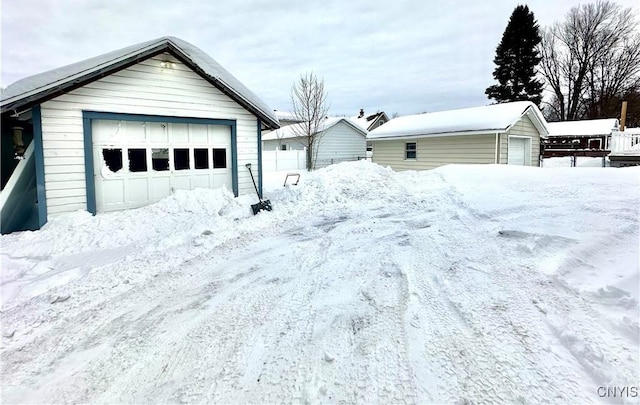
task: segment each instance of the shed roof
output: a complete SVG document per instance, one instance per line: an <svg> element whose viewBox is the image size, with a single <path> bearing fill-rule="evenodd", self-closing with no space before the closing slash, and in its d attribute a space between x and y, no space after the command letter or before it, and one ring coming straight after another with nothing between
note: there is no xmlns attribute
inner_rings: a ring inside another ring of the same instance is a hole
<svg viewBox="0 0 640 405"><path fill-rule="evenodd" d="M501 133L505 132L525 115L529 116L535 126L544 138L548 133L545 120L541 112L534 103L527 101L514 102L484 106L406 116L395 118L383 125L370 132L366 138L376 140L391 139L403 137L412 137L458 135L468 135L482 133Z"/></svg>
<svg viewBox="0 0 640 405"><path fill-rule="evenodd" d="M133 45L72 64L28 77L11 84L2 92L0 105L2 112L31 107L122 69L164 52L168 52L187 65L210 83L258 117L270 128L279 128L278 120L273 111L251 91L206 53L188 42L174 37L163 37Z"/></svg>
<svg viewBox="0 0 640 405"><path fill-rule="evenodd" d="M300 129L302 125L298 123L282 127L279 129L262 134L262 140L290 139L299 137ZM345 117L328 117L324 120L322 129L319 132L325 131L341 122L345 123L364 136L366 135L366 131L349 119Z"/></svg>
<svg viewBox="0 0 640 405"><path fill-rule="evenodd" d="M618 119L614 118L608 119L600 119L588 120L572 121L554 122L548 123L549 133L550 136L585 136L608 135L613 131L617 129L619 125Z"/></svg>

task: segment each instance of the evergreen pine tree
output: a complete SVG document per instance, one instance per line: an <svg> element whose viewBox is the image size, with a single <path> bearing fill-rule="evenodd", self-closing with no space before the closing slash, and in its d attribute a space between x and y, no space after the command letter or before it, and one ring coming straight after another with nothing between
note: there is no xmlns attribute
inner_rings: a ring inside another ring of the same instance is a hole
<svg viewBox="0 0 640 405"><path fill-rule="evenodd" d="M538 105L540 104L543 84L535 78L537 66L541 59L537 47L541 40L538 26L533 14L526 5L519 5L514 10L497 48L494 62L497 66L493 73L493 77L500 83L489 87L484 91L488 98L493 99L500 103L515 101L529 100Z"/></svg>

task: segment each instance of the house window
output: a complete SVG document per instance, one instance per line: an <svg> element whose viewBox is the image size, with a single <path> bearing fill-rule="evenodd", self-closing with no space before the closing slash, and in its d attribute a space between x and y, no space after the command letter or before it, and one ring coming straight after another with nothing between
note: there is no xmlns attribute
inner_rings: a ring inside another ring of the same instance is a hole
<svg viewBox="0 0 640 405"><path fill-rule="evenodd" d="M417 146L416 142L409 142L405 143L405 159L416 159Z"/></svg>
<svg viewBox="0 0 640 405"><path fill-rule="evenodd" d="M189 149L174 149L174 164L175 170L189 170Z"/></svg>
<svg viewBox="0 0 640 405"><path fill-rule="evenodd" d="M102 153L104 161L107 167L111 172L115 173L122 169L123 165L122 154L122 149L103 149Z"/></svg>
<svg viewBox="0 0 640 405"><path fill-rule="evenodd" d="M213 168L225 168L227 167L226 162L226 149L222 148L218 149L219 148L215 148L211 151L213 152Z"/></svg>
<svg viewBox="0 0 640 405"><path fill-rule="evenodd" d="M147 172L147 162L146 149L128 149L129 167L129 172Z"/></svg>
<svg viewBox="0 0 640 405"><path fill-rule="evenodd" d="M281 150L284 151L288 150L287 149L287 145L286 144L282 144L281 146Z"/></svg>
<svg viewBox="0 0 640 405"><path fill-rule="evenodd" d="M154 171L164 171L169 170L169 150L166 148L152 148L152 167Z"/></svg>
<svg viewBox="0 0 640 405"><path fill-rule="evenodd" d="M208 154L208 150L206 149L194 149L194 159L195 169L208 169L209 167Z"/></svg>

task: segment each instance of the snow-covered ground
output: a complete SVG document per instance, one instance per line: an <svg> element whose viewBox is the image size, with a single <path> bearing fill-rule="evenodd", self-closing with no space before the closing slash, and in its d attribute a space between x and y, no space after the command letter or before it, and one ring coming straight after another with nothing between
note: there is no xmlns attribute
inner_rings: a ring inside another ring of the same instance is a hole
<svg viewBox="0 0 640 405"><path fill-rule="evenodd" d="M639 268L640 168L568 168L544 169L507 166L449 166L426 172L396 172L365 161L335 165L303 176L299 185L283 187L284 173L266 175L265 190L275 209L252 217L248 206L257 200L251 196L234 199L228 191L199 190L178 193L154 205L136 210L91 216L81 212L53 218L41 231L2 236L2 402L54 403L320 403L637 403L640 377Z"/></svg>

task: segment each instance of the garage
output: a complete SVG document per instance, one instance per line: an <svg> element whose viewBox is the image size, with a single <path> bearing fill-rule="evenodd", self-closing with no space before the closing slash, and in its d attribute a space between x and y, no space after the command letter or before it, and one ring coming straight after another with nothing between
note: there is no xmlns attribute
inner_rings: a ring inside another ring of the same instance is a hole
<svg viewBox="0 0 640 405"><path fill-rule="evenodd" d="M529 165L530 155L530 150L531 138L509 136L508 141L508 164L515 165Z"/></svg>
<svg viewBox="0 0 640 405"><path fill-rule="evenodd" d="M233 190L231 144L231 127L226 125L214 125L153 121L108 120L97 119L92 121L91 126L93 145L93 172L95 183L96 211L101 212L139 207L157 201L171 194L176 190L191 190L197 188L217 188L226 186L229 190Z"/></svg>

